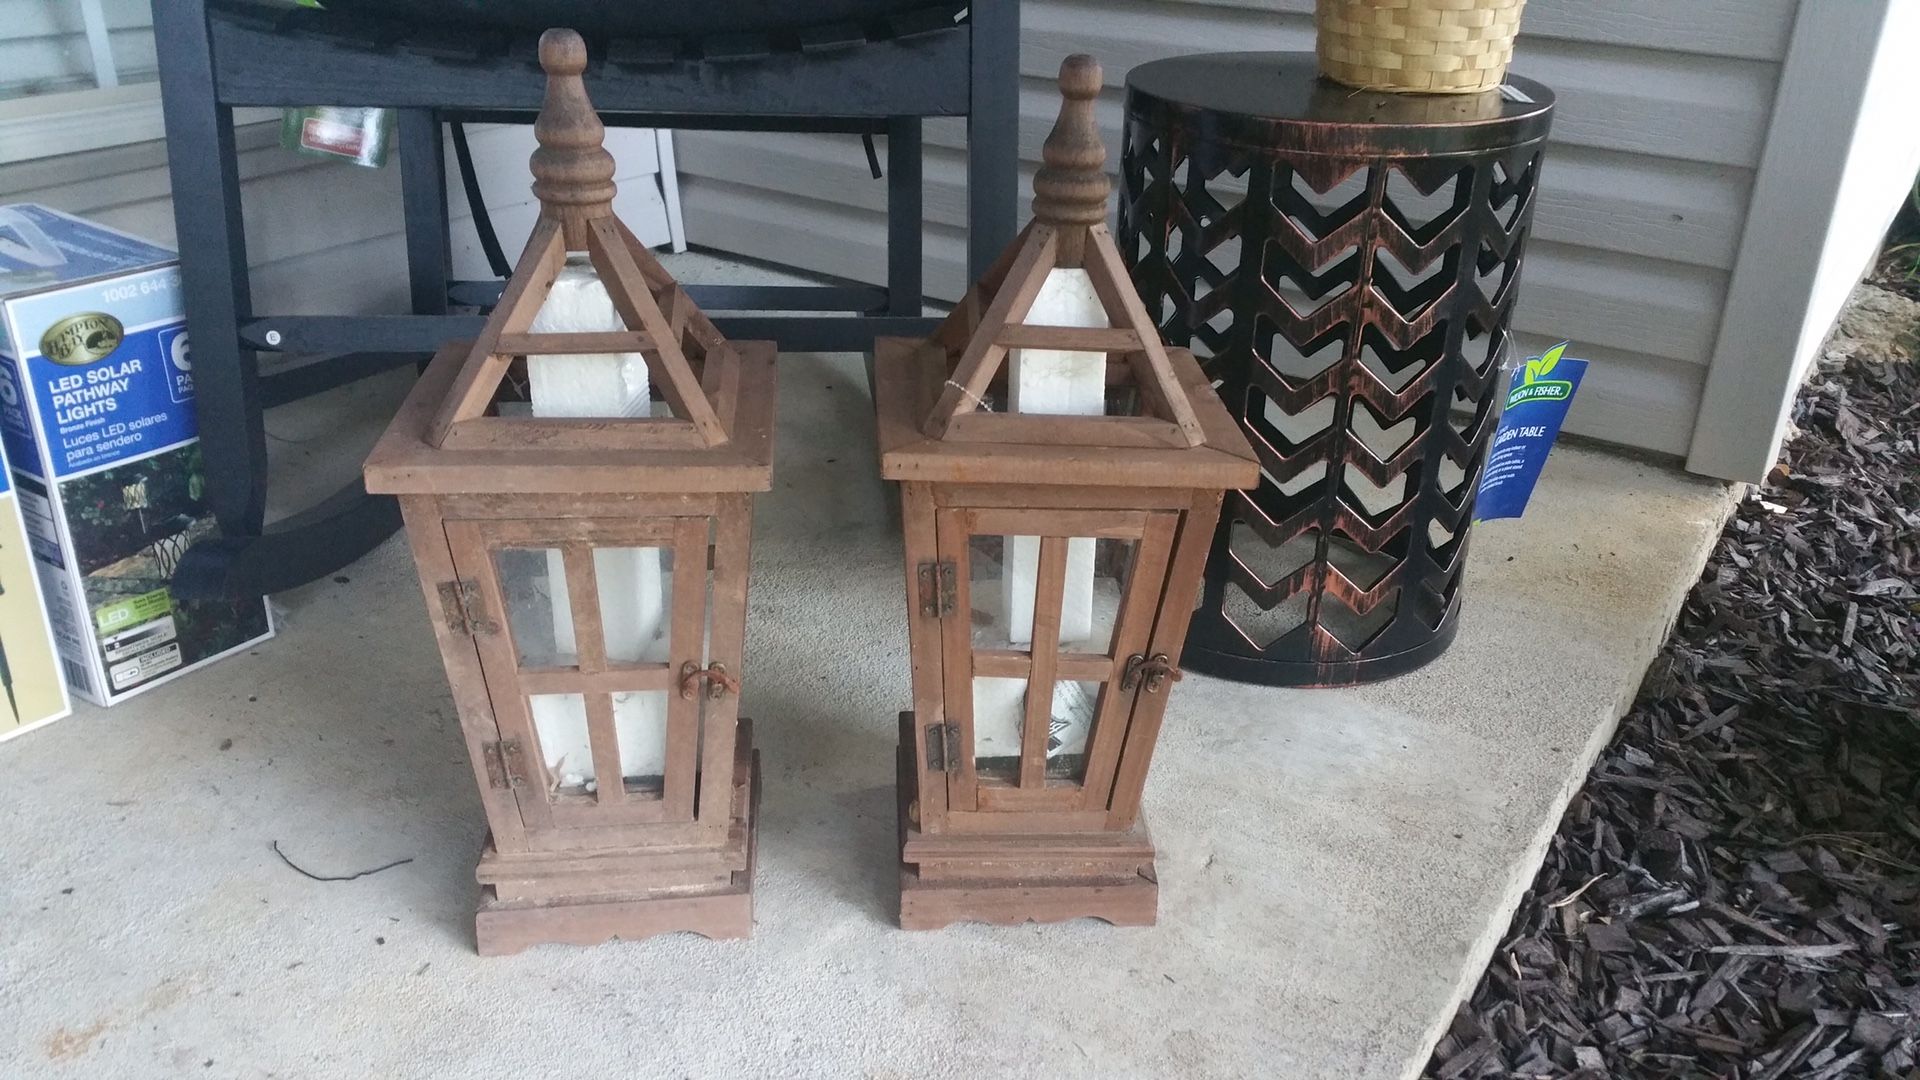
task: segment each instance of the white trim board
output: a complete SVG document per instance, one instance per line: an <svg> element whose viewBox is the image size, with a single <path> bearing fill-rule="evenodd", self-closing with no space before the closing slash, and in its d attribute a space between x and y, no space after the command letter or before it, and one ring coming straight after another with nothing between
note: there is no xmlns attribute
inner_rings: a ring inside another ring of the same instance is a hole
<svg viewBox="0 0 1920 1080"><path fill-rule="evenodd" d="M1863 140L1910 139L1901 192L1920 165L1920 134L1908 122L1861 130L1872 92L1901 93L1900 27L1920 29L1920 4L1912 0L1851 0L1845 3L1802 3L1781 77L1687 459L1689 471L1732 480L1759 482L1776 461L1796 391L1838 308L1817 299L1832 291L1836 274L1855 282L1899 203L1889 199L1877 232L1852 203L1843 222L1840 207L1849 200L1876 200L1886 182L1864 183L1856 167Z"/></svg>
<svg viewBox="0 0 1920 1080"><path fill-rule="evenodd" d="M0 166L165 138L158 83L148 82L121 86L24 97L0 102ZM279 119L279 109L235 109L235 126Z"/></svg>

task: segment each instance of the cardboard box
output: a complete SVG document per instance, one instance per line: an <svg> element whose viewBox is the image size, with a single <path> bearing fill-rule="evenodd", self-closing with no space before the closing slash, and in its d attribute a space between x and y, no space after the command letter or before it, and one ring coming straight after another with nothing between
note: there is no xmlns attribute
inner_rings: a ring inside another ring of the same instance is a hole
<svg viewBox="0 0 1920 1080"><path fill-rule="evenodd" d="M67 715L72 711L28 539L10 480L4 452L0 452L0 684L4 689L4 711L0 713L0 742Z"/></svg>
<svg viewBox="0 0 1920 1080"><path fill-rule="evenodd" d="M0 206L0 444L5 447L67 682L85 699L107 706L272 635L265 600L189 600L173 597L169 582L179 558L192 543L218 530L207 506L177 263L174 253L128 235L33 204Z"/></svg>

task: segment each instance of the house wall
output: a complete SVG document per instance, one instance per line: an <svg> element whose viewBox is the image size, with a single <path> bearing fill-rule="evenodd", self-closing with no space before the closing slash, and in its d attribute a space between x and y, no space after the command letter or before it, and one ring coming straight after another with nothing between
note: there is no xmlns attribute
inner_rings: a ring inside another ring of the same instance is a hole
<svg viewBox="0 0 1920 1080"><path fill-rule="evenodd" d="M1794 14L1796 0L1608 0L1530 0L1514 69L1554 88L1560 100L1514 325L1527 345L1573 338L1575 354L1595 361L1567 426L1576 433L1675 455L1687 452L1746 211ZM684 132L678 137L681 187L689 237L696 243L866 282L884 279L885 183L871 179L857 137ZM1194 51L1313 48L1312 0L1027 0L1022 7L1020 140L1025 188L1058 104L1052 80L1064 55L1087 50L1102 60L1109 88L1097 106L1112 165L1117 162L1123 79L1132 65ZM935 298L952 301L965 287L964 123L942 120L928 123L926 168L927 290Z"/></svg>
<svg viewBox="0 0 1920 1080"><path fill-rule="evenodd" d="M1913 124L1911 63L1920 45L1920 0L1849 0L1845 4L1807 1L1798 11L1750 211L1687 465L1696 472L1746 481L1760 480L1776 461L1794 396L1846 297L1865 269L1920 165L1920 127Z"/></svg>
<svg viewBox="0 0 1920 1080"><path fill-rule="evenodd" d="M1801 382L1826 334L1853 289L1877 255L1895 214L1920 174L1920 123L1915 116L1920 100L1912 66L1920 60L1920 2L1893 3L1873 57L1833 208L1834 218L1825 243L1795 356L1793 383Z"/></svg>
<svg viewBox="0 0 1920 1080"><path fill-rule="evenodd" d="M404 312L409 305L397 159L376 170L291 152L278 146L278 121L245 123L237 128L238 161L255 310L285 314ZM176 241L164 140L151 141L0 165L0 203L39 202L172 246ZM510 260L524 243L537 211L525 162L533 146L530 128L477 125L468 131L482 190ZM609 132L622 186L616 209L643 240L656 246L668 240L651 131L618 128ZM449 151L449 199L456 276L488 276Z"/></svg>

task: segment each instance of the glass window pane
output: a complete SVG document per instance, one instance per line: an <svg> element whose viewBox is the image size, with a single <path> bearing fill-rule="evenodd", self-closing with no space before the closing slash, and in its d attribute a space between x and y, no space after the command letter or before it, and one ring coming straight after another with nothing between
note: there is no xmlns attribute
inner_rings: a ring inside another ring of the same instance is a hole
<svg viewBox="0 0 1920 1080"><path fill-rule="evenodd" d="M589 737L584 696L578 693L529 695L529 708L549 780L550 792L557 794L582 794L595 789L595 774Z"/></svg>
<svg viewBox="0 0 1920 1080"><path fill-rule="evenodd" d="M1038 537L1026 536L1007 537L978 535L970 537L968 558L973 645L978 649L1029 649L1031 645L1033 608ZM1011 574L1006 563L1010 557L1014 563Z"/></svg>
<svg viewBox="0 0 1920 1080"><path fill-rule="evenodd" d="M612 694L615 725L620 744L623 780L627 794L660 797L665 769L667 717L667 691L655 690Z"/></svg>
<svg viewBox="0 0 1920 1080"><path fill-rule="evenodd" d="M1027 687L1025 678L975 677L973 708L975 768L981 778L1011 783L1018 782ZM1062 680L1055 683L1046 756L1048 778L1078 782L1082 779L1102 682Z"/></svg>
<svg viewBox="0 0 1920 1080"><path fill-rule="evenodd" d="M586 794L598 791L585 696L579 693L529 695L528 705L553 794ZM611 694L615 729L619 744L622 773L627 793L659 797L665 768L667 691L659 690Z"/></svg>
<svg viewBox="0 0 1920 1080"><path fill-rule="evenodd" d="M507 611L507 621L522 667L575 667L579 660L561 550L554 548L506 548L496 553L496 564Z"/></svg>
<svg viewBox="0 0 1920 1080"><path fill-rule="evenodd" d="M606 655L610 663L659 663L668 661L671 617L673 554L671 548L645 547L596 548L593 553Z"/></svg>
<svg viewBox="0 0 1920 1080"><path fill-rule="evenodd" d="M1045 772L1048 778L1078 782L1083 779L1102 682L1061 680L1055 684Z"/></svg>
<svg viewBox="0 0 1920 1080"><path fill-rule="evenodd" d="M1017 782L1021 755L1021 738L1027 684L1025 678L975 677L974 683L973 715L975 766L980 778L998 780L1010 783Z"/></svg>
<svg viewBox="0 0 1920 1080"><path fill-rule="evenodd" d="M1041 538L1035 536L973 537L970 560L973 585L973 642L976 648L1031 650L1034 608ZM1136 547L1136 540L1075 537L1068 539L1060 625L1060 646L1063 651L1103 654L1111 649L1119 608Z"/></svg>
<svg viewBox="0 0 1920 1080"><path fill-rule="evenodd" d="M1059 647L1064 651L1099 654L1110 653L1122 598L1135 555L1136 540L1080 537L1069 540Z"/></svg>

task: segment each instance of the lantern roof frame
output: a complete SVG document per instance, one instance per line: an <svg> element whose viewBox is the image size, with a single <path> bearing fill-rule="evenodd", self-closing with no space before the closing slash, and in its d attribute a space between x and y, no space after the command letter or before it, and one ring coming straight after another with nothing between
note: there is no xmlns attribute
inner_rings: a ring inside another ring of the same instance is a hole
<svg viewBox="0 0 1920 1080"><path fill-rule="evenodd" d="M1100 66L1092 57L1080 53L1066 58L1060 70L1061 110L1043 148L1043 165L1034 178L1033 219L928 340L882 339L876 346L875 385L883 474L886 479L1143 487L1247 487L1259 478L1253 449L1188 350L1166 347L1130 278L1105 220L1111 184L1104 170L1106 151L1091 111L1103 83ZM989 412L982 407L1016 347L1106 353L1108 384L1128 383L1139 391L1142 416L1078 416ZM1108 318L1104 328L1027 324L1026 320L1049 274L1056 269L1083 269Z"/></svg>
<svg viewBox="0 0 1920 1080"><path fill-rule="evenodd" d="M774 346L769 342L728 342L667 270L612 212L614 161L604 147L605 130L585 90L586 47L574 30L550 30L540 38L540 61L548 77L530 165L541 210L528 242L478 337L445 345L424 371L367 461L368 490L383 493L574 493L766 491L771 487ZM674 413L671 417L554 418L488 415L492 399L518 357L549 355L635 355L644 357L650 382ZM600 333L529 333L570 252L585 252L627 329Z"/></svg>

